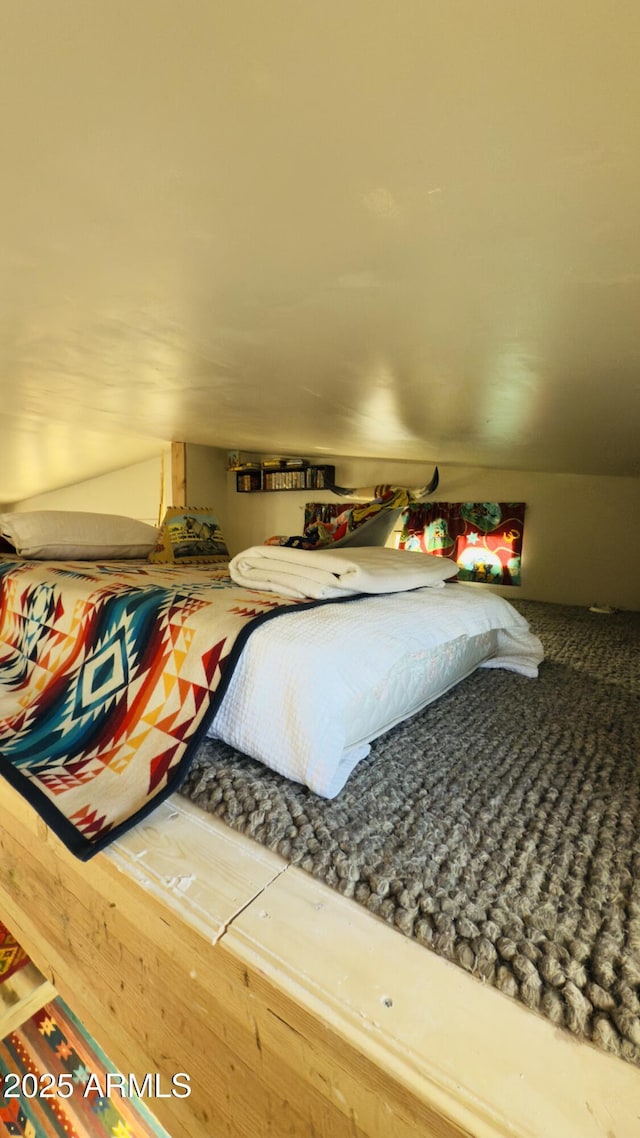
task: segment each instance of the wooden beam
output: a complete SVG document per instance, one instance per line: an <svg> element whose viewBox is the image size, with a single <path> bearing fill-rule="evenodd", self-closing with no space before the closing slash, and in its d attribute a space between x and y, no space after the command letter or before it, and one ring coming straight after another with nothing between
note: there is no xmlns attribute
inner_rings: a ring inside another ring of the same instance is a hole
<svg viewBox="0 0 640 1138"><path fill-rule="evenodd" d="M172 506L182 506L187 505L187 480L186 457L186 444L183 442L172 442L171 447L171 480L172 502Z"/></svg>

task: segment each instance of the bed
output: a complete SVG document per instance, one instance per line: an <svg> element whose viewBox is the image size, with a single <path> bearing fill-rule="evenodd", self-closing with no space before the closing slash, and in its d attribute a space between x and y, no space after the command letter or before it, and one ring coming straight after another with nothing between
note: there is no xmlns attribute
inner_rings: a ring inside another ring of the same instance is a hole
<svg viewBox="0 0 640 1138"><path fill-rule="evenodd" d="M318 596L260 579L260 589L240 584L233 564L200 566L154 565L140 560L58 562L3 559L0 563L0 676L2 682L0 772L21 792L77 856L90 858L148 813L181 783L200 740L207 731L327 798L337 795L374 738L427 703L479 666L505 667L535 677L543 649L523 618L503 599L444 582L456 567L439 559L382 549L362 550L338 562L359 575L345 588L334 571L336 557L293 550L286 557L312 558L315 569L323 556L331 566L329 596L323 584Z"/></svg>
<svg viewBox="0 0 640 1138"><path fill-rule="evenodd" d="M0 914L46 976L125 1071L157 1072L169 1082L176 1071L188 1072L192 1093L187 1101L161 1096L151 1105L175 1137L209 1135L393 1135L491 1135L553 1133L585 1138L604 1134L614 1111L617 1137L636 1132L635 1083L626 1068L586 1048L578 1055L541 1020L527 1026L534 1066L526 1075L513 1054L523 1012L397 934L273 854L247 841L174 794L175 784L163 785L154 802L135 809L84 862L49 809L34 811L17 782L0 786L3 815L0 872ZM287 748L294 762L306 747L305 770L289 770L288 777L320 778L325 793L337 793L373 738L479 667L510 667L533 676L540 657L540 644L510 605L472 589L454 584L390 596L330 600L255 621L220 697L195 718L194 747L206 729L276 766ZM274 709L292 706L293 692L283 692L281 660L291 661L286 686L302 675L301 711L281 752L274 743L291 724ZM438 643L427 644L419 633L417 614L430 605ZM353 684L348 660L367 664L365 685ZM500 1026L499 1041L486 1051L486 1020ZM331 668L336 712L326 703L323 684ZM468 598L474 616L466 631L457 623ZM539 1079L551 1079L553 1095L540 1102ZM189 568L181 572L183 582L213 571ZM264 663L271 632L277 665ZM123 568L107 563L104 574L112 580ZM256 595L245 595L247 613L255 611ZM365 628L368 639L357 645L355 627ZM428 1017L414 996L427 993ZM259 711L246 715L249 691ZM75 582L87 571L66 566ZM376 611L383 622L375 633L370 623ZM266 719L271 729L266 737L256 729ZM331 610L339 621L327 631ZM340 670L330 666L337 648ZM327 722L338 724L331 739ZM575 1081L567 1091L567 1071Z"/></svg>
<svg viewBox="0 0 640 1138"><path fill-rule="evenodd" d="M503 667L534 678L542 655L541 644L504 599L451 584L441 590L421 589L384 597L363 597L355 604L314 608L301 613L288 613L258 629L250 636L208 733L330 799L340 792L357 763L367 756L372 740L428 704L479 667Z"/></svg>

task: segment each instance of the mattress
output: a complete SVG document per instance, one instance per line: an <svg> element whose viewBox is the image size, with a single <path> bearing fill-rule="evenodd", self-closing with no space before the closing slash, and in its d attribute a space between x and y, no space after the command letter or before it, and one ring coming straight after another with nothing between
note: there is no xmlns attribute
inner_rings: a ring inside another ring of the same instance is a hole
<svg viewBox="0 0 640 1138"><path fill-rule="evenodd" d="M480 667L503 667L533 678L543 657L542 643L530 632L527 622L505 599L462 584L449 584L441 589L422 588L394 595L364 596L345 605L327 604L301 612L286 613L252 631L208 733L329 799L339 793L358 762L367 756L374 738L421 709Z"/></svg>

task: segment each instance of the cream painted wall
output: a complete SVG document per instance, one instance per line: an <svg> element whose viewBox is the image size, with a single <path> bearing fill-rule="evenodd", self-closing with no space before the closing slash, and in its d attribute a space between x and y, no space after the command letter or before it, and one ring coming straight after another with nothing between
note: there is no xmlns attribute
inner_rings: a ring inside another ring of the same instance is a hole
<svg viewBox="0 0 640 1138"><path fill-rule="evenodd" d="M22 500L13 507L16 511L39 510L74 510L118 514L139 519L156 526L169 500L170 471L168 447L155 458L51 492Z"/></svg>
<svg viewBox="0 0 640 1138"><path fill-rule="evenodd" d="M640 534L637 520L640 515L640 479L497 471L471 467L449 466L440 468L440 483L434 499L446 501L483 500L526 501L527 507L521 588L494 587L503 596L582 605L596 602L626 609L640 609ZM225 498L214 504L225 517L225 532L231 553L252 544L259 543L271 535L301 533L305 500L337 500L329 493L279 492L247 495L235 493L235 475L227 474ZM432 473L432 464L419 465L325 456L336 465L336 482L348 486L362 486L387 481L408 485L424 484Z"/></svg>

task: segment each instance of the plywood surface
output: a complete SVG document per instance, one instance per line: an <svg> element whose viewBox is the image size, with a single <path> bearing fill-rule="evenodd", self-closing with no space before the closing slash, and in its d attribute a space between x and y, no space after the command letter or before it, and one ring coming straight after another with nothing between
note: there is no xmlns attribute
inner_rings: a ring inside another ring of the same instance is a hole
<svg viewBox="0 0 640 1138"><path fill-rule="evenodd" d="M477 1135L508 1134L581 1138L640 1134L640 1071L587 1045L576 1043L570 1036L406 938L301 871L292 868L269 887L258 906L250 906L234 923L225 942L241 957L280 976L280 987L340 1030L418 1097L439 1105L443 1112Z"/></svg>
<svg viewBox="0 0 640 1138"><path fill-rule="evenodd" d="M640 1131L640 1071L582 1044L405 938L357 906L176 796L110 850L84 865L70 856L9 787L1 786L0 801L7 822L0 839L0 911L40 967L123 1071L188 1072L193 1090L189 1100L162 1100L149 1104L176 1138L309 1138L407 1138L415 1134L438 1138L611 1138L635 1138Z"/></svg>

